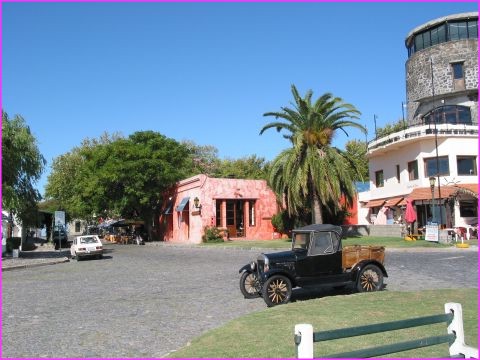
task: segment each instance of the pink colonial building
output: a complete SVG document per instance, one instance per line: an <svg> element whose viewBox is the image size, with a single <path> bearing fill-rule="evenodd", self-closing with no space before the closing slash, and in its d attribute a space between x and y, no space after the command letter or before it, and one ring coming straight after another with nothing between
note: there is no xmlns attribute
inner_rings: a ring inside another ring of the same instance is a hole
<svg viewBox="0 0 480 360"><path fill-rule="evenodd" d="M171 194L165 210L160 219L164 231L163 240L171 242L184 243L201 243L205 226L213 226L227 230L230 238L242 238L254 240L269 239L273 237L274 230L270 220L279 210L275 195L264 180L254 180L219 178L212 178L202 174L178 182Z"/></svg>

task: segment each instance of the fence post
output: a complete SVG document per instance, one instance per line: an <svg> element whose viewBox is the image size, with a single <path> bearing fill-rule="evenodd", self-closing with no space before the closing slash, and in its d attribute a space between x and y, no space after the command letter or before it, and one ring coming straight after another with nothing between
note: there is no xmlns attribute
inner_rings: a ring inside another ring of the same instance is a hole
<svg viewBox="0 0 480 360"><path fill-rule="evenodd" d="M297 358L306 359L313 359L313 326L310 324L297 324L294 331L295 333L295 338L296 350Z"/></svg>
<svg viewBox="0 0 480 360"><path fill-rule="evenodd" d="M445 313L449 313L453 312L454 316L452 321L448 328L448 335L453 333L456 335L456 339L453 344L450 345L449 350L450 356L461 354L465 356L465 358L474 358L478 359L478 349L465 345L464 335L463 320L462 306L458 303L445 303Z"/></svg>

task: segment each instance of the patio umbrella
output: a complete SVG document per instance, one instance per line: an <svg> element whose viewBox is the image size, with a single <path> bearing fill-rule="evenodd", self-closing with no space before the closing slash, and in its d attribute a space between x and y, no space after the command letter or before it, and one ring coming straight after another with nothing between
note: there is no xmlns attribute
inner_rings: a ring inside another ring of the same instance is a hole
<svg viewBox="0 0 480 360"><path fill-rule="evenodd" d="M412 203L413 202L412 200L407 198L406 201L405 220L408 223L412 223L416 221L417 217L417 215Z"/></svg>
<svg viewBox="0 0 480 360"><path fill-rule="evenodd" d="M414 201L411 199L407 198L406 201L405 220L406 222L411 224L416 221L417 217L417 215L412 203ZM411 226L409 226L409 231L411 231Z"/></svg>

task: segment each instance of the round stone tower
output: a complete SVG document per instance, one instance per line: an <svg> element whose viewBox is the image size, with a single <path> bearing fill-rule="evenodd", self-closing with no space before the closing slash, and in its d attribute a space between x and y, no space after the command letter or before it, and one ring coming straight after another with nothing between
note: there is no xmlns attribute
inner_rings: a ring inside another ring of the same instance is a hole
<svg viewBox="0 0 480 360"><path fill-rule="evenodd" d="M432 124L434 119L436 123L457 124L477 124L478 114L478 12L473 12L451 15L436 19L415 28L407 36L405 42L409 57L406 63L406 77L407 117L409 126Z"/></svg>

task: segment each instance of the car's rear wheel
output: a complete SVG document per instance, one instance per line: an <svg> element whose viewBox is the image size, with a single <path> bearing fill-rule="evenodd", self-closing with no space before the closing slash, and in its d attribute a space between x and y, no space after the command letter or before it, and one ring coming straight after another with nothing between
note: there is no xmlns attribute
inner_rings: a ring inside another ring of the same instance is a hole
<svg viewBox="0 0 480 360"><path fill-rule="evenodd" d="M75 257L77 261L77 262L81 260L81 257L76 254Z"/></svg>
<svg viewBox="0 0 480 360"><path fill-rule="evenodd" d="M370 264L361 269L357 281L357 290L360 292L369 292L382 290L383 286L383 274L380 268L376 265Z"/></svg>
<svg viewBox="0 0 480 360"><path fill-rule="evenodd" d="M245 271L245 272L242 273L240 280L240 289L245 298L250 299L255 298L260 296L260 283L255 273Z"/></svg>
<svg viewBox="0 0 480 360"><path fill-rule="evenodd" d="M291 281L286 276L280 275L274 275L268 279L263 286L262 292L263 298L265 302L269 307L287 303L290 299L292 292L292 288Z"/></svg>

